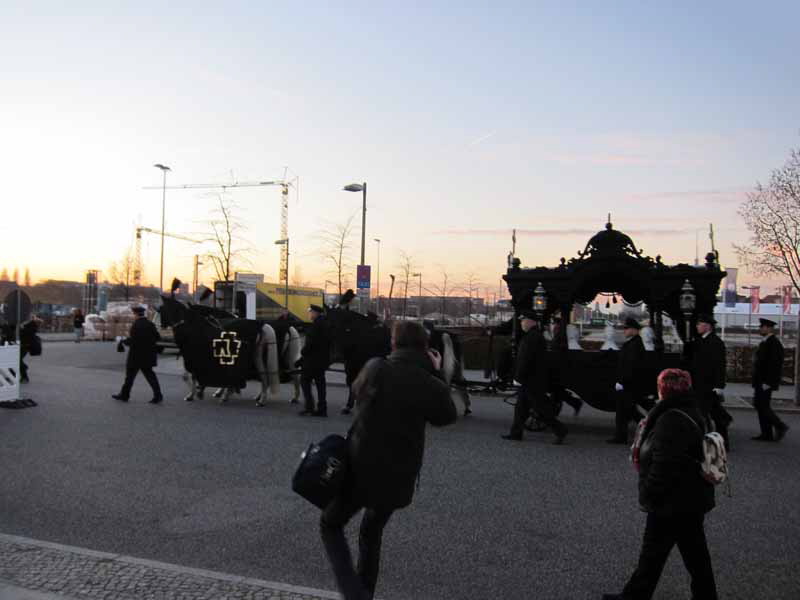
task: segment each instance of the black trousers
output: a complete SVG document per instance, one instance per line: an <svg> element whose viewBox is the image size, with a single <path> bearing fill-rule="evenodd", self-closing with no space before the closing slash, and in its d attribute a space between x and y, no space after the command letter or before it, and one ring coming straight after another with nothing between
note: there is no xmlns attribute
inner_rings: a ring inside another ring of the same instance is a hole
<svg viewBox="0 0 800 600"><path fill-rule="evenodd" d="M314 383L317 391L317 410L323 413L327 411L325 370L308 371L304 370L301 376L301 384L305 405L305 410L314 411L314 398L311 386L312 382Z"/></svg>
<svg viewBox="0 0 800 600"><path fill-rule="evenodd" d="M25 356L28 354L27 350L22 350L20 357L20 381L24 382L28 380L28 365L24 361Z"/></svg>
<svg viewBox="0 0 800 600"><path fill-rule="evenodd" d="M773 428L782 429L786 426L777 415L771 407L771 402L772 390L764 386L761 390L754 388L754 406L757 410L758 418L762 436L770 439L774 439Z"/></svg>
<svg viewBox="0 0 800 600"><path fill-rule="evenodd" d="M642 406L647 411L653 408L654 404L651 400L637 393L625 390L615 392L616 411L615 418L615 437L619 439L628 439L628 424L632 421L637 422L643 417L636 405Z"/></svg>
<svg viewBox="0 0 800 600"><path fill-rule="evenodd" d="M685 565L691 577L691 600L717 600L717 592L703 525L704 517L703 513L662 517L652 513L648 513L642 548L637 568L626 585L622 595L627 600L651 600L664 566L673 547L677 545Z"/></svg>
<svg viewBox="0 0 800 600"><path fill-rule="evenodd" d="M528 386L523 385L517 396L517 400L514 412L514 419L512 424L510 434L522 436L525 422L529 418L532 408L536 413L538 420L550 427L555 434L559 436L566 433L567 427L557 419L555 412L555 408L551 400L542 392L531 392Z"/></svg>
<svg viewBox="0 0 800 600"><path fill-rule="evenodd" d="M142 368L138 367L126 367L126 377L120 393L121 396L128 398L130 394L135 378L139 371L141 371L153 391L154 397L161 398L162 394L157 376L156 375L151 367Z"/></svg>
<svg viewBox="0 0 800 600"><path fill-rule="evenodd" d="M360 525L358 566L354 567L352 555L343 529L356 513L364 507L362 503L346 494L334 499L323 511L320 522L321 538L336 579L338 587L345 600L373 600L380 568L380 556L383 531L393 512L389 509L366 508Z"/></svg>

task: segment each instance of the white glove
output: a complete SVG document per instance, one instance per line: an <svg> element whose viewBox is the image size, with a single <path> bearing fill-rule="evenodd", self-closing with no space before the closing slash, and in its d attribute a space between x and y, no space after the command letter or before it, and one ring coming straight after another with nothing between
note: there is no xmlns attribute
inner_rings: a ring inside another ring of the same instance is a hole
<svg viewBox="0 0 800 600"><path fill-rule="evenodd" d="M723 389L719 388L715 388L712 390L716 395L721 396L725 395Z"/></svg>
<svg viewBox="0 0 800 600"><path fill-rule="evenodd" d="M513 384L517 386L521 386L521 383L516 380L513 380Z"/></svg>
<svg viewBox="0 0 800 600"><path fill-rule="evenodd" d="M615 391L620 392L618 391L623 391L624 388L623 385L617 382L616 384L615 382Z"/></svg>

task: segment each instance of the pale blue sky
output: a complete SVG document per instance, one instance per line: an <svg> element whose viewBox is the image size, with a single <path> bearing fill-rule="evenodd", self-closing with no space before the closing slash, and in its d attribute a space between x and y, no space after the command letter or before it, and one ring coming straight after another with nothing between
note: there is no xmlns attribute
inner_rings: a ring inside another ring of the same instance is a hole
<svg viewBox="0 0 800 600"><path fill-rule="evenodd" d="M402 249L410 253L432 283L443 264L460 280L471 270L493 288L502 272L512 226L529 233L519 235L518 253L526 264L556 264L560 255L572 256L612 211L614 222L650 254L662 253L669 262L693 260L695 231L714 221L724 263L736 264L730 244L745 237L735 210L745 191L783 163L791 147L800 145L800 78L798 72L800 5L796 2L735 3L616 3L582 2L345 3L261 4L241 3L0 3L0 62L3 68L0 154L6 202L0 267L30 266L35 278L50 275L77 277L87 268L107 269L131 241L134 221L156 228L160 225L160 195L140 188L161 183L154 161L172 166L171 183L241 180L278 177L286 166L301 177L301 195L290 207L290 235L303 279L323 283L325 269L314 256L313 233L325 222L340 222L360 208L359 196L338 191L345 182L369 182L368 239L382 238L382 286L387 286ZM257 251L252 269L276 278L279 191L236 192ZM168 193L167 229L181 234L197 231L213 199L189 192ZM168 271L188 278L194 247L168 241ZM157 277L157 242L146 242L147 276ZM38 245L14 228L19 221L36 223ZM374 244L369 244L368 262L375 262Z"/></svg>

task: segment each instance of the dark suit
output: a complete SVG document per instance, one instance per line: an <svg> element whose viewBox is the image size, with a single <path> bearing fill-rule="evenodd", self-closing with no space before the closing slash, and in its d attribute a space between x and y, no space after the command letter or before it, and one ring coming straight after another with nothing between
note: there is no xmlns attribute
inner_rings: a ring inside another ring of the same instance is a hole
<svg viewBox="0 0 800 600"><path fill-rule="evenodd" d="M628 434L628 423L635 418L635 405L643 403L648 384L642 377L647 372L646 352L643 341L638 334L628 339L623 345L620 351L617 369L617 382L623 386L622 390L616 392L616 425L615 440L627 440Z"/></svg>
<svg viewBox="0 0 800 600"><path fill-rule="evenodd" d="M551 427L556 436L563 437L567 431L566 426L557 419L552 401L547 397L548 385L548 375L546 342L541 332L537 328L533 328L523 335L519 345L515 370L515 378L521 385L522 389L518 395L514 413L514 420L510 432L512 436L522 436L524 424L530 415L531 407L535 411L539 420Z"/></svg>
<svg viewBox="0 0 800 600"><path fill-rule="evenodd" d="M720 398L713 390L724 389L726 382L726 352L724 342L712 331L703 337L699 337L695 340L690 367L693 388L695 392L698 406L704 418L712 420L716 429L727 442L728 438L727 430L732 418L722 406Z"/></svg>
<svg viewBox="0 0 800 600"><path fill-rule="evenodd" d="M143 317L138 317L132 325L128 337L124 342L129 348L126 363L126 377L119 395L126 399L129 397L132 386L137 374L140 370L151 387L154 395L154 399L161 400L162 394L157 377L153 370L157 363L157 351L156 342L161 338L154 324Z"/></svg>
<svg viewBox="0 0 800 600"><path fill-rule="evenodd" d="M767 439L773 439L773 428L780 430L786 428L785 424L780 420L771 407L771 399L772 391L779 389L783 364L784 350L780 340L772 333L760 343L756 352L752 382L754 390L754 404L758 414L761 436Z"/></svg>
<svg viewBox="0 0 800 600"><path fill-rule="evenodd" d="M301 352L302 358L302 366L301 385L303 393L306 411L314 411L314 399L311 387L313 381L317 391L317 412L326 413L327 409L325 372L330 364L330 352L331 346L327 320L323 314L315 319L305 335L305 341Z"/></svg>

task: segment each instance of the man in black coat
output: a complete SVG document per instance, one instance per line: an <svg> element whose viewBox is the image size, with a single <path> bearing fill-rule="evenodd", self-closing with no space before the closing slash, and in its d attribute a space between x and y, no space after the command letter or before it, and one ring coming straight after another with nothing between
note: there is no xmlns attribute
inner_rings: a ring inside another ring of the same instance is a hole
<svg viewBox="0 0 800 600"><path fill-rule="evenodd" d="M158 379L153 370L157 363L157 351L156 342L160 339L160 335L153 323L146 318L144 308L140 306L134 306L132 310L136 317L130 329L129 336L123 343L129 347L126 363L126 375L124 383L120 392L111 396L115 399L125 402L129 400L130 392L137 373L141 371L152 389L153 397L149 403L156 404L162 402L163 398Z"/></svg>
<svg viewBox="0 0 800 600"><path fill-rule="evenodd" d="M444 426L455 422L457 415L449 387L440 376L441 357L436 351L428 350L426 332L417 322L401 321L395 324L392 335L393 351L387 359L374 358L367 363L352 386L356 401L356 415L348 436L349 476L340 494L323 511L320 523L321 536L339 588L345 600L371 600L374 596L379 570L380 552L383 529L395 510L406 507L411 503L423 460L426 424ZM365 507L360 530L358 568L354 569L350 551L343 529L352 517Z"/></svg>
<svg viewBox="0 0 800 600"><path fill-rule="evenodd" d="M715 506L714 487L702 477L699 464L702 460L703 418L692 395L690 374L680 369L666 369L658 377L659 403L649 412L639 456L639 502L641 509L647 513L646 529L637 568L626 585L622 594L603 594L603 600L650 600L673 546L677 545L690 576L692 597L698 600L716 600L717 594L704 528L704 516Z"/></svg>
<svg viewBox="0 0 800 600"><path fill-rule="evenodd" d="M776 414L771 407L771 400L772 392L778 390L780 385L784 351L783 346L779 340L774 334L775 322L761 318L759 332L764 338L756 351L752 382L754 390L754 405L757 410L761 434L751 439L759 441L780 441L785 435L789 428Z"/></svg>
<svg viewBox="0 0 800 600"><path fill-rule="evenodd" d="M540 330L537 315L531 310L523 310L519 320L524 334L520 341L515 368L515 380L521 384L521 390L517 397L512 426L509 434L501 436L505 439L520 441L523 437L524 423L530 415L531 407L536 413L537 419L552 429L555 436L554 444L561 444L568 433L567 427L557 419L554 404L547 394L548 386L548 376L546 342Z"/></svg>
<svg viewBox="0 0 800 600"><path fill-rule="evenodd" d="M328 330L328 324L322 307L312 304L308 310L312 323L310 328L306 331L304 345L301 351L302 368L301 383L305 405L304 410L298 413L302 416L309 416L327 417L326 384L325 373L330 363L330 334ZM317 408L314 407L314 397L311 387L313 381L317 391Z"/></svg>
<svg viewBox="0 0 800 600"><path fill-rule="evenodd" d="M641 326L634 318L627 318L624 323L624 334L627 339L620 350L617 371L617 381L615 385L616 415L616 425L615 436L607 441L613 444L628 444L628 423L636 417L635 406L643 401L645 383L641 378L646 371L646 351L640 335Z"/></svg>
<svg viewBox="0 0 800 600"><path fill-rule="evenodd" d="M726 351L724 342L715 334L714 329L716 322L712 316L707 314L700 314L697 319L696 329L698 335L693 344L690 369L693 387L698 406L704 418L713 422L715 429L724 439L726 448L730 448L728 432L728 428L733 419L722 405L723 390L726 383Z"/></svg>

